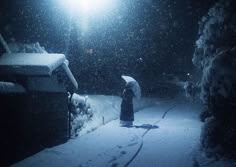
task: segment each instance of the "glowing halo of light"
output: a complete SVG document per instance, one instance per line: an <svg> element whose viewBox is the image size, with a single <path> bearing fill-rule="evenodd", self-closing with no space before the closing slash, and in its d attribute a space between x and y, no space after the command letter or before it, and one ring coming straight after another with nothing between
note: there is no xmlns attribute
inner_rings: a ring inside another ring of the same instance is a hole
<svg viewBox="0 0 236 167"><path fill-rule="evenodd" d="M110 12L115 9L117 2L117 0L59 0L59 2L64 8L70 12L73 11L74 14L82 16L86 16L86 17L103 15L107 13L108 12Z"/></svg>

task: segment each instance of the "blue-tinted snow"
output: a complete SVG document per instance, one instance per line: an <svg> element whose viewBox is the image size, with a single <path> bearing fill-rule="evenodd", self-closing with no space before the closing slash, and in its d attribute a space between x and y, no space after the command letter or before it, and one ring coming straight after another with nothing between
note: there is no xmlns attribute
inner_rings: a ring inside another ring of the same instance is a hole
<svg viewBox="0 0 236 167"><path fill-rule="evenodd" d="M135 103L135 108L140 110L135 115L135 119L134 123L135 127L129 128L119 126L119 119L115 119L119 114L119 108L120 102L119 97L103 96L92 96L90 101L91 105L97 110L96 120L93 122L99 121L102 125L102 116L108 118L113 116L115 120L111 121L95 130L78 138L69 140L67 143L51 148L46 149L20 162L13 165L17 167L30 166L38 167L53 166L68 166L72 167L85 166L94 166L98 167L111 166L124 166L135 154L142 144L143 147L136 158L131 162L129 166L143 166L147 167L158 166L167 167L176 166L189 166L193 164L192 160L198 147L201 128L201 123L198 118L199 113L202 107L198 104L189 103L182 99L178 100L165 99L150 99L144 98L140 101ZM148 131L148 127L155 127ZM165 114L168 109L169 111L166 115Z"/></svg>

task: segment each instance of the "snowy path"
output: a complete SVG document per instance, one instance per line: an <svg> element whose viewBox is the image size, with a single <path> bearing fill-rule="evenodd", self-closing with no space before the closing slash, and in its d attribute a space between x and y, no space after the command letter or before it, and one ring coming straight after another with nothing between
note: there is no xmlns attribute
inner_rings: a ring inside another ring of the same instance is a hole
<svg viewBox="0 0 236 167"><path fill-rule="evenodd" d="M163 119L158 123L159 129L156 131L152 130L146 134L143 140L143 147L139 154L135 159L129 166L131 167L140 166L151 167L155 166L168 167L173 167L177 166L182 167L189 167L193 165L192 161L192 157L199 141L201 127L201 123L198 120L198 112L194 110L194 106L190 109L187 105L179 104L167 113L164 119Z"/></svg>
<svg viewBox="0 0 236 167"><path fill-rule="evenodd" d="M129 128L119 127L119 120L114 120L107 124L88 134L76 139L73 139L62 145L44 150L12 166L19 167L28 167L32 166L37 167L53 166L61 167L65 166L72 167L84 167L88 166L105 167L128 166L132 167L139 166L159 166L163 167L180 166L185 166L187 167L192 165L192 155L195 147L199 140L201 124L198 120L198 112L196 111L199 107L191 106L191 110L189 104L180 104L174 105L169 102L164 102L152 107L144 109L135 114L135 127ZM137 156L132 160L132 159L139 149ZM157 123L153 126L150 126L154 123ZM165 115L164 119L161 118ZM169 110L167 114L165 113Z"/></svg>

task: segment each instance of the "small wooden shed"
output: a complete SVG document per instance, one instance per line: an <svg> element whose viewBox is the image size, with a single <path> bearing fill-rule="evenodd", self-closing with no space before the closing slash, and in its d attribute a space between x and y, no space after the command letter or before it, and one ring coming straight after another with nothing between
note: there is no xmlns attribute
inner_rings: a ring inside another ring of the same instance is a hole
<svg viewBox="0 0 236 167"><path fill-rule="evenodd" d="M68 92L72 92L76 90L78 86L68 66L68 62L63 54L19 53L14 54L3 54L0 58L0 123L1 137L0 141L1 147L1 155L6 155L0 159L4 159L3 164L7 165L21 159L46 147L49 147L65 141L70 137L70 127L68 105Z"/></svg>

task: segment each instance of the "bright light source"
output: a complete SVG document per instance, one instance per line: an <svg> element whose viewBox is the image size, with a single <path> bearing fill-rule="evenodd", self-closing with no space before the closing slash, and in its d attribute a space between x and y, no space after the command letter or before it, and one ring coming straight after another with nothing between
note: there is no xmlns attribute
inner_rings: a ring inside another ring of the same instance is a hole
<svg viewBox="0 0 236 167"><path fill-rule="evenodd" d="M113 10L116 5L116 1L118 0L59 0L62 6L63 6L68 10L73 13L76 14L82 15L87 17L91 16L102 15L107 13L108 12Z"/></svg>
<svg viewBox="0 0 236 167"><path fill-rule="evenodd" d="M61 9L65 10L65 12L69 14L70 18L71 21L76 22L78 26L81 30L82 34L84 34L90 30L91 28L92 30L92 25L99 20L101 21L100 23L104 22L104 20L109 20L110 18L109 17L116 13L116 9L118 9L119 8L120 0L57 0L58 3Z"/></svg>

